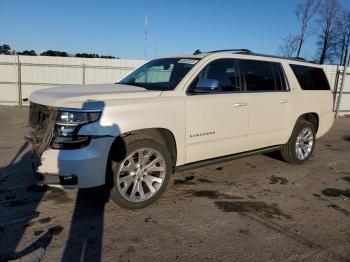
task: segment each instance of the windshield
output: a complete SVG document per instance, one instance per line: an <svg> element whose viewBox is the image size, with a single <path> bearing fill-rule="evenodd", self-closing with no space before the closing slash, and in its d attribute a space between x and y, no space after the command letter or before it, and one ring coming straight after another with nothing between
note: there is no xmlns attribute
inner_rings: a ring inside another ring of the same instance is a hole
<svg viewBox="0 0 350 262"><path fill-rule="evenodd" d="M176 58L166 58L162 59L158 59L152 60L137 69L119 81L118 83L121 84L137 86L152 90L160 90L162 91L173 90L195 64L199 61L198 59Z"/></svg>

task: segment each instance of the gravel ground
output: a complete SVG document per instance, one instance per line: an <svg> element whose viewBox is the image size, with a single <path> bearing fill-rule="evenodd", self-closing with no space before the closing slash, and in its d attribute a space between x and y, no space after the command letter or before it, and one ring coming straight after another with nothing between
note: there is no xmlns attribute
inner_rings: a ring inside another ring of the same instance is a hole
<svg viewBox="0 0 350 262"><path fill-rule="evenodd" d="M29 130L26 126L27 108L2 106L0 113L0 261L16 260L25 261L209 261L350 261L350 118L337 119L332 130L317 143L314 154L306 164L299 166L292 166L281 161L275 155L262 155L250 157L175 175L166 193L158 202L147 208L135 211L122 209L110 202L105 204L99 190L68 190L34 187L27 145L22 137Z"/></svg>

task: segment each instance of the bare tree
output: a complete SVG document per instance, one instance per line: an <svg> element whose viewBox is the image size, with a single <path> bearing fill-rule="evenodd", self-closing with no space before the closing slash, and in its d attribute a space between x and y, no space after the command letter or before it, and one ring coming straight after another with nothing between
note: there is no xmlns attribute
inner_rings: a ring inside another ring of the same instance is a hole
<svg viewBox="0 0 350 262"><path fill-rule="evenodd" d="M296 56L299 57L300 55L301 49L306 39L310 34L309 28L309 24L313 16L317 13L320 2L320 0L304 0L303 2L299 3L295 11L295 13L297 17L301 27L300 31L298 47L297 54Z"/></svg>
<svg viewBox="0 0 350 262"><path fill-rule="evenodd" d="M350 45L350 11L346 11L344 10L338 24L339 32L340 32L339 39L339 49L338 54L339 52L340 63L338 64L343 65L345 62L345 58L347 54L346 52Z"/></svg>
<svg viewBox="0 0 350 262"><path fill-rule="evenodd" d="M294 57L297 52L298 48L298 45L300 41L299 36L297 36L289 34L286 38L283 39L283 43L280 45L279 50L281 55L285 57Z"/></svg>
<svg viewBox="0 0 350 262"><path fill-rule="evenodd" d="M325 62L332 62L336 59L337 55L337 48L339 44L339 33L340 33L337 29L337 25L339 22L341 11L341 7L338 0L322 0L318 13L319 17L318 22L319 26L318 41L317 40L319 63L322 64Z"/></svg>

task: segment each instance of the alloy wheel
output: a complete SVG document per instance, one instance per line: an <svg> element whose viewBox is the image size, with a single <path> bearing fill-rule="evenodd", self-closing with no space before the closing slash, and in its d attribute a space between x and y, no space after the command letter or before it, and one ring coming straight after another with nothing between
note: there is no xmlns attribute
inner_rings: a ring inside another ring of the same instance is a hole
<svg viewBox="0 0 350 262"><path fill-rule="evenodd" d="M133 202L142 202L148 200L157 193L163 184L166 173L166 166L164 158L157 150L150 148L142 148L131 152L122 162L120 166L116 177L115 178L115 182L120 193L126 200Z"/></svg>
<svg viewBox="0 0 350 262"><path fill-rule="evenodd" d="M300 160L304 160L309 157L310 154L312 150L314 142L314 136L312 131L310 128L306 127L307 128L302 129L298 136L296 140L296 147L295 145L296 157Z"/></svg>

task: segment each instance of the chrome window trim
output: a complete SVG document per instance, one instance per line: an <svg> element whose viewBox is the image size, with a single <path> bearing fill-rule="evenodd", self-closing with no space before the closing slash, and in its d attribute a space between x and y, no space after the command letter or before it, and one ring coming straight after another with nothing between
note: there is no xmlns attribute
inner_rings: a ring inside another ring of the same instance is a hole
<svg viewBox="0 0 350 262"><path fill-rule="evenodd" d="M271 90L251 91L247 91L246 89L245 78L244 80L241 74L242 69L238 66L238 70L240 75L239 78L242 85L240 91L215 92L201 93L191 93L189 90L192 84L200 73L201 73L203 69L211 63L216 61L219 60L227 59L238 60L248 60L250 59L237 58L233 58L227 57L229 58L221 58L215 59L209 62L203 66L193 79L188 85L186 89L186 96L209 95L231 94L256 93L281 93L290 92L291 88L283 65L281 62L270 61L260 60L253 60L256 61L260 61L279 64L281 68L282 74L283 81L284 79L286 89L284 90Z"/></svg>

